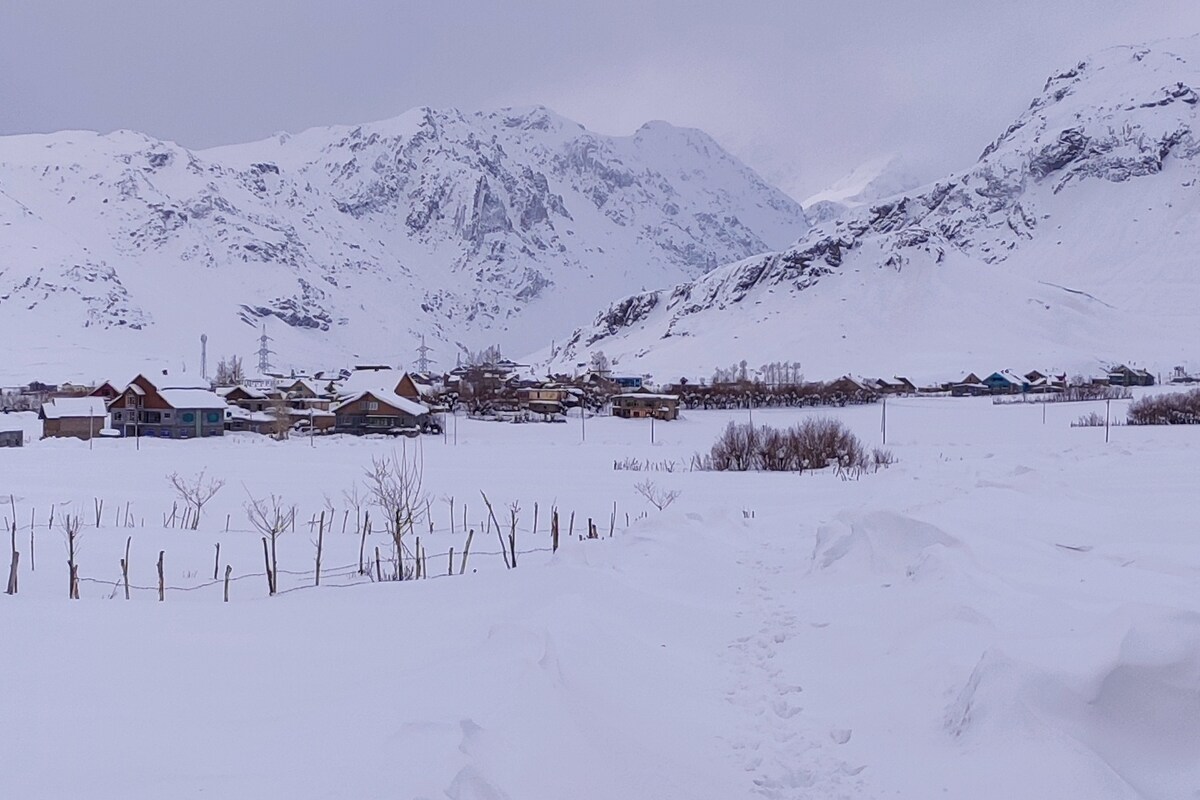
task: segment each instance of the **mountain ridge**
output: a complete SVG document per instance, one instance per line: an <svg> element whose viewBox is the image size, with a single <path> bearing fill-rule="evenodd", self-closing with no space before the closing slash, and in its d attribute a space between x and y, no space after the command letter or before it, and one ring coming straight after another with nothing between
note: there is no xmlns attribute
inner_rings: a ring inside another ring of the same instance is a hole
<svg viewBox="0 0 1200 800"><path fill-rule="evenodd" d="M1192 220L1200 216L1200 146L1195 133L1200 75L1200 36L1151 46L1112 47L1051 76L1025 112L985 148L975 166L916 189L816 224L791 248L725 265L697 279L618 300L562 345L536 354L554 367L576 364L597 348L625 369L683 371L696 377L735 362L801 361L816 378L852 371L950 378L981 369L1058 366L1085 371L1118 360L1152 361L1160 369L1200 356L1193 348L1200 298L1200 280L1190 259L1200 240Z"/></svg>
<svg viewBox="0 0 1200 800"><path fill-rule="evenodd" d="M403 362L424 335L447 362L468 349L499 341L512 353L532 348L576 320L595 300L701 273L727 260L785 244L808 227L801 208L701 132L652 121L625 138L597 135L541 106L470 113L422 107L376 123L316 128L248 143L195 151L133 131L34 134L0 138L0 334L24 339L10 371L38 368L107 373L113 361L169 362L176 371L199 358L198 335L208 333L212 352L249 354L263 323L275 340L275 366L308 368L360 358Z"/></svg>

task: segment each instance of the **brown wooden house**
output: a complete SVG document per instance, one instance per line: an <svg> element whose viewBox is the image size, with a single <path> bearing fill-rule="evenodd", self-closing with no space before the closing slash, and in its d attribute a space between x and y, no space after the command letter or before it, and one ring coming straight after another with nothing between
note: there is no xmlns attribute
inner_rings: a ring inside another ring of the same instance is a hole
<svg viewBox="0 0 1200 800"><path fill-rule="evenodd" d="M647 418L652 417L662 420L674 420L678 418L679 395L655 394L647 392L632 392L614 395L611 399L613 416L624 418Z"/></svg>
<svg viewBox="0 0 1200 800"><path fill-rule="evenodd" d="M415 435L430 425L430 413L428 407L384 390L366 390L348 398L332 409L335 419L335 432L359 435L374 433L394 435Z"/></svg>

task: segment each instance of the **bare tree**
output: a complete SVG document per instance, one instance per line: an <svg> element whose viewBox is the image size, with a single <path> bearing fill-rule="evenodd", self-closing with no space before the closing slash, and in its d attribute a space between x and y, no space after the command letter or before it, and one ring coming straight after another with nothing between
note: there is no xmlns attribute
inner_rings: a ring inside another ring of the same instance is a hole
<svg viewBox="0 0 1200 800"><path fill-rule="evenodd" d="M202 508L224 485L224 479L206 478L205 470L191 478L185 478L176 473L169 474L167 478L179 497L191 512L190 517L190 528L194 530L198 529Z"/></svg>
<svg viewBox="0 0 1200 800"><path fill-rule="evenodd" d="M268 426L269 434L277 440L286 440L291 430L291 409L285 399L280 398L272 401L266 410L268 414L272 416L272 420Z"/></svg>
<svg viewBox="0 0 1200 800"><path fill-rule="evenodd" d="M278 591L277 575L277 540L294 522L295 508L285 507L282 497L272 494L264 499L257 499L247 493L249 498L245 508L249 522L264 537L264 541L269 543L269 567L268 581L271 595Z"/></svg>
<svg viewBox="0 0 1200 800"><path fill-rule="evenodd" d="M69 577L69 599L79 599L79 590L78 567L76 560L80 535L82 530L82 519L77 515L66 514L63 519L62 526L67 542Z"/></svg>
<svg viewBox="0 0 1200 800"><path fill-rule="evenodd" d="M383 512L385 528L392 542L395 562L395 580L403 580L413 575L414 568L405 566L405 559L413 555L407 545L406 536L414 532L428 508L427 499L423 489L423 463L418 450L410 458L404 445L398 456L394 450L391 456L373 457L371 467L366 470L365 483L372 500Z"/></svg>
<svg viewBox="0 0 1200 800"><path fill-rule="evenodd" d="M680 490L668 490L657 487L655 483L647 479L641 483L635 484L634 489L652 505L660 511L666 510L680 495Z"/></svg>

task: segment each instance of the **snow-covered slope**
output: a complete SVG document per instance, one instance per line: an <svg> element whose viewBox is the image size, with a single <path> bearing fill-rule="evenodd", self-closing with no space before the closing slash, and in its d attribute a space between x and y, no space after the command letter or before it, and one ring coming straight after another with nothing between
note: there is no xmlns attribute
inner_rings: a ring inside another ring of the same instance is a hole
<svg viewBox="0 0 1200 800"><path fill-rule="evenodd" d="M1195 265L1200 246L1200 142L1196 133L1200 80L1200 37L1104 51L1051 77L1027 111L994 141L972 168L912 192L817 225L789 249L729 264L693 282L620 300L544 358L571 365L600 349L623 368L697 375L745 359L754 365L775 360L801 361L810 377L828 377L848 371L952 378L965 371L1043 365L1086 370L1101 361L1132 360L1160 370L1199 354L1200 274Z"/></svg>
<svg viewBox="0 0 1200 800"><path fill-rule="evenodd" d="M902 156L894 153L866 161L825 189L806 198L802 203L809 221L815 224L844 216L851 209L878 202L887 198L913 190L927 182L918 176L920 172Z"/></svg>
<svg viewBox="0 0 1200 800"><path fill-rule="evenodd" d="M699 131L650 122L628 138L599 136L540 107L471 114L420 108L388 121L354 127L323 128L255 143L198 152L132 132L74 132L0 138L0 335L21 345L3 371L19 378L38 363L54 374L103 375L110 365L151 356L178 370L185 359L197 371L199 333L208 333L210 353L251 353L262 322L275 339L276 365L305 365L352 356L393 361L412 359L417 335L426 334L437 358L452 365L457 347L500 342L512 353L531 348L562 332L599 300L697 276L719 264L785 245L808 227L800 208Z"/></svg>

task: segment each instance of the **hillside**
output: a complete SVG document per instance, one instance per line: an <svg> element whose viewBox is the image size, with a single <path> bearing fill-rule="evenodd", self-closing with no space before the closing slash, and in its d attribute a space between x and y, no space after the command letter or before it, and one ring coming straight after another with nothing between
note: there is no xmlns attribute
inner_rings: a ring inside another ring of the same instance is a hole
<svg viewBox="0 0 1200 800"><path fill-rule="evenodd" d="M800 361L810 377L831 377L847 371L952 378L971 370L1048 366L1085 371L1111 361L1136 361L1158 371L1200 356L1195 335L1200 317L1200 276L1195 267L1200 235L1194 221L1200 217L1200 144L1196 136L1200 78L1200 37L1150 46L1110 48L1052 76L1026 111L988 146L971 169L818 224L788 249L735 262L672 288L633 295L611 305L559 347L541 352L537 358L570 367L600 349L623 370L701 376L744 359L752 366L777 360Z"/></svg>
<svg viewBox="0 0 1200 800"><path fill-rule="evenodd" d="M451 367L461 350L498 342L515 354L568 331L598 300L698 276L722 263L787 244L808 226L799 207L699 131L651 122L628 137L599 136L541 107L469 114L423 108L368 126L320 128L249 144L196 152L128 130L107 134L73 132L0 138L0 335L21 344L1 368L0 380L28 379L31 370L51 377L105 377L147 364L198 375L200 333L209 335L210 368L217 354L240 353L250 362L262 324L274 338L275 366L315 367L354 359L408 361L423 334L441 363Z"/></svg>

